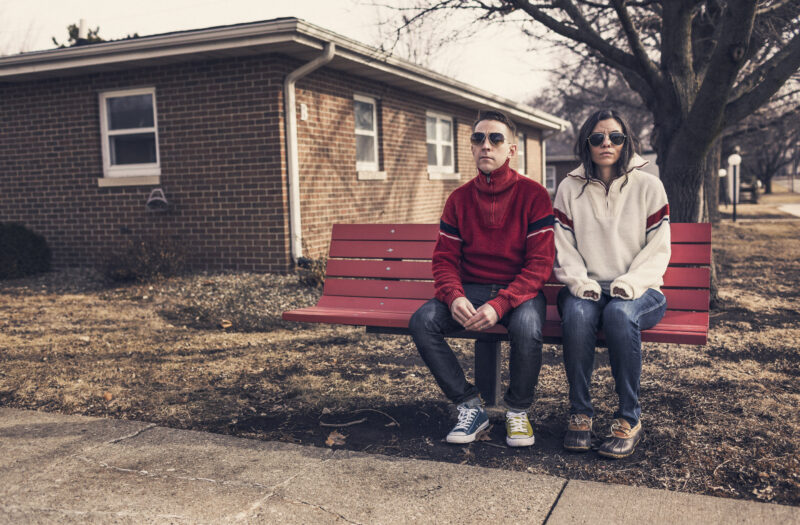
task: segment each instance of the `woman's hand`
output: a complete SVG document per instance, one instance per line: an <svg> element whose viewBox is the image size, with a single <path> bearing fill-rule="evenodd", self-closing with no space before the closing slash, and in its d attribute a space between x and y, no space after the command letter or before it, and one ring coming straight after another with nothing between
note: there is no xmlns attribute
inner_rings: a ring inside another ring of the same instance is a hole
<svg viewBox="0 0 800 525"><path fill-rule="evenodd" d="M619 287L614 287L612 291L612 295L617 296L624 299L630 299L630 298L625 290Z"/></svg>
<svg viewBox="0 0 800 525"><path fill-rule="evenodd" d="M583 298L587 298L595 301L599 299L599 294L596 292L592 290L585 290L583 294Z"/></svg>

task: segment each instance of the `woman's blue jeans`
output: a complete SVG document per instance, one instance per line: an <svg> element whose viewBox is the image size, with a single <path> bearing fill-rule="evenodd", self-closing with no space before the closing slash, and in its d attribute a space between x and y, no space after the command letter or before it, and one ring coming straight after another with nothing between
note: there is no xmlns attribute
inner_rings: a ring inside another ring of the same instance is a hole
<svg viewBox="0 0 800 525"><path fill-rule="evenodd" d="M560 292L558 298L558 307L562 322L563 355L569 387L570 413L594 417L590 393L591 375L593 371L597 331L602 328L608 349L610 363L619 402L614 418L624 417L633 427L637 424L641 414L639 400L640 380L642 364L641 351L641 331L657 324L664 316L666 309L666 298L659 292L649 288L640 298L633 300L624 300L604 294L596 301L574 297L565 286Z"/></svg>
<svg viewBox="0 0 800 525"><path fill-rule="evenodd" d="M454 320L447 305L435 299L431 299L419 308L410 319L409 329L419 352L443 392L453 402L458 404L480 395L477 387L468 382L455 354L445 339L446 335L463 330L462 326ZM508 330L510 345L510 357L509 361L510 381L504 399L505 405L514 410L526 410L532 405L542 361L542 325L545 318L546 307L544 295L541 293L536 297L521 304L498 321ZM504 286L488 284L464 284L465 297L477 308L495 297Z"/></svg>

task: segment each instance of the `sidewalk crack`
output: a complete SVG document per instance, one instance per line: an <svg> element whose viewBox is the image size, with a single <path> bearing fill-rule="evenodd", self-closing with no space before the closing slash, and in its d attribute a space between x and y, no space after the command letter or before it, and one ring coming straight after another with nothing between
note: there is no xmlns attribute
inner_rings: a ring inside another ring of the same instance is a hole
<svg viewBox="0 0 800 525"><path fill-rule="evenodd" d="M567 478L562 486L549 511L542 524L542 525L546 525L550 518L558 503L568 484L569 480Z"/></svg>
<svg viewBox="0 0 800 525"><path fill-rule="evenodd" d="M138 436L144 432L157 426L156 424L150 423L150 424L139 430L129 435L124 436L105 442L108 444L114 444L122 441L128 439L134 438Z"/></svg>

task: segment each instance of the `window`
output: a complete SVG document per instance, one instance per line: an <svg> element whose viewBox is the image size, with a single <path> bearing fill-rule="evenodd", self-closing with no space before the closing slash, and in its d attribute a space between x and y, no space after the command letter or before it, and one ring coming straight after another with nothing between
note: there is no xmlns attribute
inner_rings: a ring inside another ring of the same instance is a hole
<svg viewBox="0 0 800 525"><path fill-rule="evenodd" d="M377 172L379 170L378 161L378 141L377 118L376 103L375 99L363 96L355 95L354 100L355 131L356 145L356 167L357 171Z"/></svg>
<svg viewBox="0 0 800 525"><path fill-rule="evenodd" d="M160 168L155 91L154 87L121 91L100 93L100 112L104 177L111 178L141 177L145 180L115 181L117 182L136 184L159 184ZM117 185L113 181L101 185Z"/></svg>
<svg viewBox="0 0 800 525"><path fill-rule="evenodd" d="M556 170L554 166L547 166L546 171L545 188L550 192L555 193L556 189Z"/></svg>
<svg viewBox="0 0 800 525"><path fill-rule="evenodd" d="M428 112L426 116L426 140L428 169L430 178L459 178L455 173L454 158L454 132L453 119L447 116ZM452 176L441 176L448 173Z"/></svg>
<svg viewBox="0 0 800 525"><path fill-rule="evenodd" d="M516 134L517 146L517 162L516 160L517 171L522 174L527 174L526 163L526 148L525 135L521 133Z"/></svg>

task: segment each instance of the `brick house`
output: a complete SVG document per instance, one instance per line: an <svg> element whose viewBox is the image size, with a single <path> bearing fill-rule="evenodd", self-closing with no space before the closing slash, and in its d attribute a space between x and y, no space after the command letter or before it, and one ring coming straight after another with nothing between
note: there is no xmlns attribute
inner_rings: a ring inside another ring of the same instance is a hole
<svg viewBox="0 0 800 525"><path fill-rule="evenodd" d="M518 124L523 153L519 170L543 182L543 139L567 125L560 119L443 76L298 19L288 18L210 28L0 57L0 169L0 222L20 222L47 238L57 267L91 265L131 236L166 236L186 245L197 268L290 272L297 256L320 257L326 252L331 224L338 222L436 222L447 194L474 175L468 139L478 108L505 110Z"/></svg>

